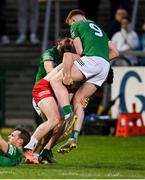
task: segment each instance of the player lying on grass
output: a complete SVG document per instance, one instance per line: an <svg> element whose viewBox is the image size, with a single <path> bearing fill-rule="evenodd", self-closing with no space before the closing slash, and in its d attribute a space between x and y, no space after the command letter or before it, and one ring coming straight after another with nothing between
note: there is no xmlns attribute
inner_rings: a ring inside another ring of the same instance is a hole
<svg viewBox="0 0 145 180"><path fill-rule="evenodd" d="M31 161L36 164L40 162L36 159L35 160L32 152L36 146L39 141L45 136L52 131L52 137L47 144L47 145L44 149L50 150L48 149L50 149L55 145L57 140L60 136L63 133L67 132L68 128L70 129L73 125L76 119L76 117L73 118L64 130L64 127L62 130L62 124L64 125L64 123L62 123L60 114L59 111L58 106L55 99L54 95L49 82L52 77L61 69L62 69L63 65L61 64L55 68L46 76L38 82L35 85L33 89L32 95L35 102L38 107L43 115L43 118L45 115L46 119L47 120L40 125L38 127L35 131L31 138L30 142L25 146L25 148L32 151L27 151L25 154L27 160ZM87 102L85 98L82 98L81 101L81 105L82 103L85 107ZM78 59L78 55L74 54L74 59ZM45 156L41 159L45 160ZM68 120L64 120L65 123ZM42 157L42 154L39 156ZM46 159L47 161L47 156Z"/></svg>
<svg viewBox="0 0 145 180"><path fill-rule="evenodd" d="M8 142L7 142L0 136L0 166L13 166L17 165L21 163L24 156L23 157L24 150L24 146L29 142L30 138L30 134L25 130L21 128L16 128L8 137Z"/></svg>
<svg viewBox="0 0 145 180"><path fill-rule="evenodd" d="M78 60L71 64L70 61L66 61L66 63L64 66L64 70L60 72L52 78L50 82L57 99L61 107L71 114L69 115L73 114L73 110L71 108L67 89L65 85L69 85L75 82L84 80L86 82L83 86L79 88L77 97L80 97L82 93L84 96L89 98L97 89L99 87L105 82L109 73L110 65L109 60L118 56L118 52L103 30L96 25L93 21L86 19L83 11L77 10L72 10L69 14L66 20L66 23L71 26L71 32L73 40L74 45L77 53L81 56ZM76 112L78 116L78 122L81 124L74 127L76 131L68 141L67 143L60 147L61 148L57 151L61 153L69 152L72 148L77 146L77 139L82 123L84 116L84 111L80 104L76 102L78 111ZM78 101L78 98L74 98L75 101Z"/></svg>

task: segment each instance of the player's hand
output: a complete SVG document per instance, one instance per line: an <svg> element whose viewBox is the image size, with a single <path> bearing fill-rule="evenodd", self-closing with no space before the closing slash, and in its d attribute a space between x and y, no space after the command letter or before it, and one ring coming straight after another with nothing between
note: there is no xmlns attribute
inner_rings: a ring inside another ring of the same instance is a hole
<svg viewBox="0 0 145 180"><path fill-rule="evenodd" d="M63 79L63 83L66 85L68 85L68 86L73 84L73 81L71 77L72 76L64 75Z"/></svg>
<svg viewBox="0 0 145 180"><path fill-rule="evenodd" d="M81 99L81 103L83 108L86 108L88 105L90 99L88 97L84 97L86 98Z"/></svg>

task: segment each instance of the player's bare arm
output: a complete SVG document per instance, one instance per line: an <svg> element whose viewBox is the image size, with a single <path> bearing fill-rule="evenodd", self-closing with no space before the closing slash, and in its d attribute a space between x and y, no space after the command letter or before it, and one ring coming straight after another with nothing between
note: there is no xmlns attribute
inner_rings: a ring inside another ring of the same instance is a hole
<svg viewBox="0 0 145 180"><path fill-rule="evenodd" d="M76 37L73 41L74 46L76 50L77 54L81 56L83 52L83 48L81 40L79 37Z"/></svg>
<svg viewBox="0 0 145 180"><path fill-rule="evenodd" d="M48 75L44 77L45 80L50 81L51 78L58 72L62 69L63 65L62 62L61 64L54 68L52 70Z"/></svg>
<svg viewBox="0 0 145 180"><path fill-rule="evenodd" d="M1 135L0 136L0 148L2 151L2 152L6 153L8 148L8 145L4 139L3 139Z"/></svg>
<svg viewBox="0 0 145 180"><path fill-rule="evenodd" d="M48 61L50 60L44 62L44 67L47 73L49 73L54 67L54 62L52 61Z"/></svg>
<svg viewBox="0 0 145 180"><path fill-rule="evenodd" d="M109 41L108 43L109 47L109 58L110 60L119 56L119 53L115 46L112 42L113 41Z"/></svg>
<svg viewBox="0 0 145 180"><path fill-rule="evenodd" d="M80 58L81 57L77 54L72 53L68 52L66 52L65 54L64 52L63 61L63 82L65 85L69 85L73 84L73 81L71 75L71 71L73 64L74 61Z"/></svg>

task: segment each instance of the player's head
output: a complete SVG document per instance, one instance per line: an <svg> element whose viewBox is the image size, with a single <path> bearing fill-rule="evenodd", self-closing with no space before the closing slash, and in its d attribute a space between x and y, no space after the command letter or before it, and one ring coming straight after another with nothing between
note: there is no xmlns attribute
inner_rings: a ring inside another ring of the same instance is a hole
<svg viewBox="0 0 145 180"><path fill-rule="evenodd" d="M72 10L71 10L68 15L66 19L66 24L71 25L74 23L83 19L85 19L85 14L82 10L76 9Z"/></svg>
<svg viewBox="0 0 145 180"><path fill-rule="evenodd" d="M22 147L22 150L27 143L28 145L28 143L30 140L30 136L29 132L22 128L16 128L8 137L8 142L9 144L13 144L17 146L18 147Z"/></svg>
<svg viewBox="0 0 145 180"><path fill-rule="evenodd" d="M73 41L71 37L70 31L65 30L63 31L59 34L58 42L57 40L58 46L57 45L58 48L57 49L63 54L65 52L71 52L73 47Z"/></svg>

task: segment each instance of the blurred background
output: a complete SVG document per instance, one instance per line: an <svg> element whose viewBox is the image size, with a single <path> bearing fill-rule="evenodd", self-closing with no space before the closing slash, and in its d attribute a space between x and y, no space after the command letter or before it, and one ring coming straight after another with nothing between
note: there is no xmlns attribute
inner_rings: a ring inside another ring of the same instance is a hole
<svg viewBox="0 0 145 180"><path fill-rule="evenodd" d="M12 0L0 0L0 128L8 127L23 126L34 130L37 126L39 120L37 119L32 106L32 100L31 93L41 54L45 50L55 44L59 32L67 28L65 24L65 19L69 11L75 8L82 9L86 14L88 18L94 20L108 34L109 38L113 41L120 53L120 57L111 62L114 70L114 82L112 87L106 84L95 93L91 100L86 112L82 134L95 134L114 135L119 113L128 113L132 112L132 104L136 104L136 111L142 114L144 121L145 103L145 20L145 0L69 0Z"/></svg>

